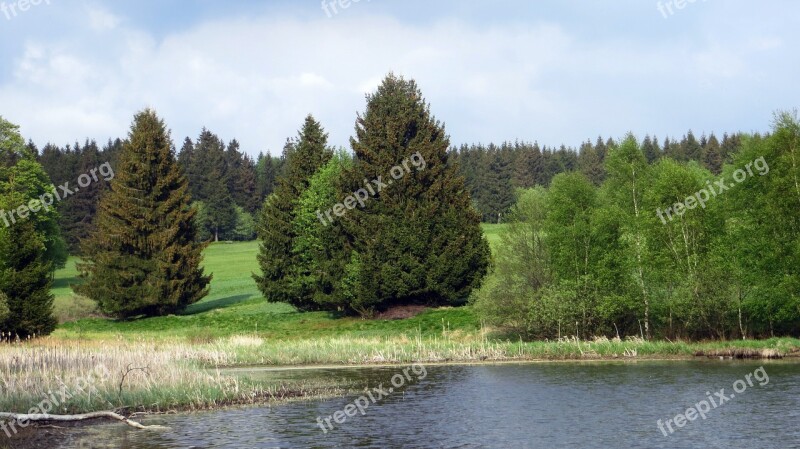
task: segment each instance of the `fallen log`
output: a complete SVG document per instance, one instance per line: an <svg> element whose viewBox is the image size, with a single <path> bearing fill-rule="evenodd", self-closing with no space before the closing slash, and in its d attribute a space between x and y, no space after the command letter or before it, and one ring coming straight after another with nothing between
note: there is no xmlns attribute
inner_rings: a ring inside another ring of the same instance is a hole
<svg viewBox="0 0 800 449"><path fill-rule="evenodd" d="M103 418L117 420L125 423L137 429L152 430L167 429L167 427L154 425L148 426L143 425L137 422L111 411L99 411L90 413L71 415L32 414L21 414L4 412L0 412L0 419L9 419L17 421L46 422L72 422Z"/></svg>

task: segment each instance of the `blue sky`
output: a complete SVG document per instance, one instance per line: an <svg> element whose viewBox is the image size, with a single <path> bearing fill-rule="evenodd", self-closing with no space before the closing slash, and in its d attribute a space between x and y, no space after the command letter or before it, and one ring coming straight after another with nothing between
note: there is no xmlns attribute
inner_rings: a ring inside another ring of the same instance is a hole
<svg viewBox="0 0 800 449"><path fill-rule="evenodd" d="M325 12L319 0L265 1L182 0L141 1L42 0L21 10L20 0L0 0L0 116L20 125L24 135L39 145L126 136L134 112L153 106L171 127L177 145L186 136L196 137L204 126L226 139L238 138L247 153L279 152L286 137L294 136L305 115L312 112L328 129L332 145L347 147L357 112L364 110L364 98L389 71L416 79L437 118L445 122L453 144L521 139L548 145L576 145L599 135L617 137L631 131L642 138L645 134L680 136L690 128L697 133L768 130L774 110L796 108L800 102L800 60L798 56L800 3L791 1L684 0L665 0L575 1L363 0Z"/></svg>

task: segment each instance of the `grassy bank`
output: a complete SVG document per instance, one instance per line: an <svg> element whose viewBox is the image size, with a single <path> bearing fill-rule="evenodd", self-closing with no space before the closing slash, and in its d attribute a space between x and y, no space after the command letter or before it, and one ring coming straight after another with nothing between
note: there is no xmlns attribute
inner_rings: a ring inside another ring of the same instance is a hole
<svg viewBox="0 0 800 449"><path fill-rule="evenodd" d="M494 362L516 360L567 360L692 358L698 355L791 355L800 351L800 339L775 339L763 341L688 343L682 342L646 342L636 338L618 341L601 338L593 341L517 342L495 338L469 307L428 310L416 316L401 320L367 320L335 317L327 313L299 313L287 305L265 303L249 274L257 270L255 242L230 244L221 243L210 246L205 255L205 269L214 275L209 296L180 315L125 322L119 322L101 317L91 301L72 295L69 284L77 282L74 259L56 275L54 290L57 312L62 323L52 336L34 341L0 346L0 374L3 384L0 393L0 411L28 412L50 394L68 388L71 397L61 401L53 412L72 413L103 409L154 411L209 408L221 405L258 402L302 396L324 396L341 393L346 386L322 379L309 383L256 381L224 374L214 368L245 366L350 365L425 362L431 363ZM484 228L492 245L496 245L503 225L490 225ZM88 379L92 382L86 389L74 388Z"/></svg>

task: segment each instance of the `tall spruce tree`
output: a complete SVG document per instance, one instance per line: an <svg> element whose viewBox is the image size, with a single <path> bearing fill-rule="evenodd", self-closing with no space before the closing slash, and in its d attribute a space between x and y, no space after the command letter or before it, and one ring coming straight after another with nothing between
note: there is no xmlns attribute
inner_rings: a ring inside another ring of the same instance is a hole
<svg viewBox="0 0 800 449"><path fill-rule="evenodd" d="M305 120L296 144L284 146L285 170L278 179L276 189L266 200L260 216L257 230L261 243L258 257L261 273L253 275L260 290L267 300L273 302L289 302L302 310L314 306L297 295L290 274L294 259L292 252L295 234L292 224L295 218L296 210L300 196L308 187L312 176L329 161L333 153L327 145L327 135L321 125L309 114Z"/></svg>
<svg viewBox="0 0 800 449"><path fill-rule="evenodd" d="M196 243L193 219L196 211L189 206L188 183L177 163L168 131L163 121L151 110L145 110L135 116L128 139L124 144L117 171L110 188L103 196L99 206L95 229L88 240L83 242L84 260L78 267L86 282L73 288L76 292L97 301L103 311L116 317L127 318L143 315L152 316L176 313L207 295L211 276L205 276L200 265L204 245Z"/></svg>
<svg viewBox="0 0 800 449"><path fill-rule="evenodd" d="M236 215L235 204L229 189L229 174L226 162L225 145L219 137L208 130L204 128L197 141L192 165L196 178L197 185L192 186L190 181L190 187L193 191L192 200L205 202L204 222L208 232L212 235L215 241L219 241L220 235L228 233L236 227Z"/></svg>
<svg viewBox="0 0 800 449"><path fill-rule="evenodd" d="M73 195L65 199L61 205L61 216L59 222L70 252L75 255L80 252L80 241L87 238L91 232L92 224L101 192L107 188L107 182L102 179L92 182L76 191ZM78 154L78 174L89 174L91 169L95 169L104 163L101 159L101 154L94 141L87 141Z"/></svg>
<svg viewBox="0 0 800 449"><path fill-rule="evenodd" d="M50 291L52 283L51 270L51 262L47 260L44 234L36 230L35 221L23 220L9 227L0 226L0 297L5 297L5 319L0 320L0 328L5 332L17 335L23 338L33 334L44 335L51 333L55 329L57 322L53 315L53 296ZM26 202L25 196L15 192L0 192L0 210L8 210Z"/></svg>
<svg viewBox="0 0 800 449"><path fill-rule="evenodd" d="M479 214L474 210L462 176L448 161L449 139L442 124L433 117L415 82L389 74L375 93L367 96L366 112L358 117L351 145L355 153L355 162L343 174L342 194L366 187L365 180L379 180L386 184L362 207L354 208L340 218L353 250L352 262L345 272L353 279L355 300L350 304L354 311L364 314L400 304L455 305L464 303L473 289L479 285L487 270L490 254L488 243L482 233Z"/></svg>

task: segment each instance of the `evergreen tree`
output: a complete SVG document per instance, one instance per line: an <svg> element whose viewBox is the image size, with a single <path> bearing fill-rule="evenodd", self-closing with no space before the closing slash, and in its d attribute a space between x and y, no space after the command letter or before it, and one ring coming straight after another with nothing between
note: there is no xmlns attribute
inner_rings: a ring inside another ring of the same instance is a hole
<svg viewBox="0 0 800 449"><path fill-rule="evenodd" d="M61 203L61 216L59 222L70 252L74 254L78 253L80 249L80 241L87 238L90 234L101 192L107 188L107 183L99 176L97 181L92 180L87 186L82 187ZM78 173L87 174L104 163L101 159L101 154L94 141L87 142L81 150L76 152L78 156Z"/></svg>
<svg viewBox="0 0 800 449"><path fill-rule="evenodd" d="M364 315L395 305L416 303L432 305L463 304L472 290L479 285L488 268L490 252L480 226L480 217L472 207L464 180L448 161L448 139L442 124L433 118L415 82L389 74L374 94L368 95L366 111L357 118L355 138L350 139L355 155L354 165L343 174L342 194L364 188L365 180L381 180L387 184L361 207L353 208L340 218L353 252L345 274L353 281L353 299L350 308Z"/></svg>
<svg viewBox="0 0 800 449"><path fill-rule="evenodd" d="M518 179L517 186L523 188L529 188L538 185L543 185L543 166L542 153L537 142L532 145L524 145L519 148L519 153L515 169L515 178Z"/></svg>
<svg viewBox="0 0 800 449"><path fill-rule="evenodd" d="M5 317L0 323L0 327L3 331L24 338L31 335L47 335L55 329L57 323L53 313L53 296L50 291L51 287L51 264L45 257L45 240L42 233L38 232L33 221L25 220L8 227L0 225L0 296L5 300L3 306ZM0 210L7 210L25 202L25 196L15 192L4 191L0 193Z"/></svg>
<svg viewBox="0 0 800 449"><path fill-rule="evenodd" d="M198 176L199 174L195 172L196 168L194 161L195 154L194 149L194 144L190 138L186 137L182 146L178 153L177 160L187 179L190 185L190 190L192 191L193 195L199 191L194 189L199 188L199 184L201 181ZM193 183L197 185L196 187L192 187Z"/></svg>
<svg viewBox="0 0 800 449"><path fill-rule="evenodd" d="M715 135L711 134L706 143L703 149L703 165L715 175L719 175L722 171L723 161L722 149Z"/></svg>
<svg viewBox="0 0 800 449"><path fill-rule="evenodd" d="M660 150L658 146L657 140L653 140L649 135L646 135L642 143L642 151L648 164L652 164L657 161L660 157Z"/></svg>
<svg viewBox="0 0 800 449"><path fill-rule="evenodd" d="M703 157L703 153L701 144L698 141L691 130L690 130L681 142L681 145L683 154L688 161L702 161Z"/></svg>
<svg viewBox="0 0 800 449"><path fill-rule="evenodd" d="M84 262L78 265L81 276L87 280L83 285L73 287L76 292L97 301L103 311L118 318L127 318L143 315L152 316L176 313L207 295L211 277L204 275L200 264L204 245L196 243L193 219L196 211L189 206L188 183L176 161L169 135L164 123L153 110L145 110L135 116L128 139L124 144L116 176L100 202L95 229L88 240L83 242Z"/></svg>
<svg viewBox="0 0 800 449"><path fill-rule="evenodd" d="M304 298L295 296L295 285L290 275L292 268L296 261L292 254L295 236L293 226L298 202L301 195L308 187L312 176L332 157L332 151L327 145L327 136L322 126L309 114L305 120L295 145L289 140L284 148L285 172L279 177L274 193L267 198L261 213L257 227L258 234L261 241L258 259L261 273L253 276L260 290L266 299L271 302L287 302L304 309L308 305Z"/></svg>
<svg viewBox="0 0 800 449"><path fill-rule="evenodd" d="M578 159L578 165L581 171L593 184L598 186L602 183L605 174L603 165L597 152L590 142L588 141L581 145L580 152Z"/></svg>
<svg viewBox="0 0 800 449"><path fill-rule="evenodd" d="M257 190L259 201L259 208L264 200L273 192L278 172L278 160L267 154L260 153L256 164L257 176Z"/></svg>
<svg viewBox="0 0 800 449"><path fill-rule="evenodd" d="M47 335L55 329L56 321L53 315L53 297L50 292L53 266L57 264L63 265L66 255L57 224L58 215L52 207L45 210L35 203L40 195L52 193L50 181L30 145L26 146L17 126L0 117L0 299L0 329L23 338L30 335ZM28 207L28 213L20 213L20 207Z"/></svg>
<svg viewBox="0 0 800 449"><path fill-rule="evenodd" d="M194 161L191 165L197 184L192 186L190 179L190 186L193 190L192 199L205 202L206 225L215 242L219 241L220 235L228 233L236 227L236 215L235 204L229 189L231 183L226 163L225 146L217 135L204 128L197 141L194 151Z"/></svg>

